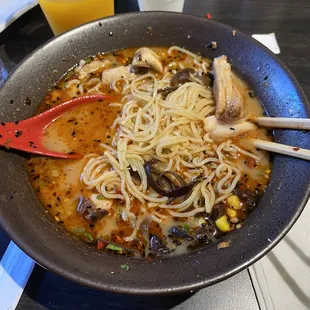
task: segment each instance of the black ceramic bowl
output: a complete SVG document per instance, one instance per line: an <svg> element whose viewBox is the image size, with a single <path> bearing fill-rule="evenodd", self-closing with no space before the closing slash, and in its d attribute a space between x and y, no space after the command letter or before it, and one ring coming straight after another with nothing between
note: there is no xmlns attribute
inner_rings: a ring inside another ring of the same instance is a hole
<svg viewBox="0 0 310 310"><path fill-rule="evenodd" d="M19 153L10 153L0 149L0 170L2 175L0 189L0 218L1 224L17 245L36 261L49 270L84 285L99 289L122 293L145 294L181 293L211 285L229 277L255 262L279 242L288 231L301 213L309 194L310 172L309 162L288 157L276 155L269 185L258 207L248 219L242 229L234 231L223 239L232 241L229 248L219 250L215 244L193 253L151 262L111 255L97 250L79 241L71 236L46 214L36 197L28 180L24 165L25 158ZM212 58L223 54L227 55L234 68L251 86L259 97L269 115L288 117L309 117L309 106L298 84L287 68L264 47L239 31L233 36L231 27L197 17L174 13L153 12L120 15L87 24L66 33L48 42L25 59L11 75L0 91L0 121L18 120L32 116L36 111L40 102L49 89L64 73L81 59L99 52L106 52L127 47L178 45ZM310 134L303 131L277 130L274 137L277 142L294 145L310 149ZM211 41L216 41L218 46L213 52L208 46ZM128 271L121 270L120 265L126 263L131 267ZM31 105L25 104L31 99Z"/></svg>

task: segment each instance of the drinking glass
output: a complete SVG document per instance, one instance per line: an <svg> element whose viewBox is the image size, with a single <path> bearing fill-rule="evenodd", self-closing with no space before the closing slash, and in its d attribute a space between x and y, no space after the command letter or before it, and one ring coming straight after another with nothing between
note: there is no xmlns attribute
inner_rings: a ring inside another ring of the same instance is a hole
<svg viewBox="0 0 310 310"><path fill-rule="evenodd" d="M57 35L79 25L96 19L114 14L114 0L39 0L39 3L45 15L54 34Z"/></svg>
<svg viewBox="0 0 310 310"><path fill-rule="evenodd" d="M183 12L184 0L138 0L139 7L141 11L166 11Z"/></svg>

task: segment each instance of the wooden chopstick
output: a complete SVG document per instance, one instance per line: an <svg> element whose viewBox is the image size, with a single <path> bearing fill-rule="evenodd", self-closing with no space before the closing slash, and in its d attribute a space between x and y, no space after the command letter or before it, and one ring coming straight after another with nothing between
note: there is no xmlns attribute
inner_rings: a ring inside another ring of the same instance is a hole
<svg viewBox="0 0 310 310"><path fill-rule="evenodd" d="M263 140L257 139L253 139L253 142L256 147L264 150L277 153L294 157L303 159L308 160L310 161L310 150L304 149L298 147L290 146L278 143Z"/></svg>
<svg viewBox="0 0 310 310"><path fill-rule="evenodd" d="M310 130L310 117L309 119L305 118L291 118L271 117L257 117L252 120L257 124L266 127L278 128L299 129Z"/></svg>

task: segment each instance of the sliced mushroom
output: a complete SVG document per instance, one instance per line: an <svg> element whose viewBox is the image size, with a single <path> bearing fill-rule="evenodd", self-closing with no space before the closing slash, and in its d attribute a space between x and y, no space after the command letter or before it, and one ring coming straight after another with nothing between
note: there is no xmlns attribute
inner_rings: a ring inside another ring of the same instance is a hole
<svg viewBox="0 0 310 310"><path fill-rule="evenodd" d="M134 72L139 72L139 70L151 69L162 73L163 71L163 66L160 60L158 55L151 49L150 48L142 47L135 52L132 62L132 66L131 66Z"/></svg>
<svg viewBox="0 0 310 310"><path fill-rule="evenodd" d="M195 70L192 68L185 68L183 69L175 74L174 75L171 80L170 85L172 86L176 86L184 84L188 82L194 81L193 80L190 75L195 73Z"/></svg>
<svg viewBox="0 0 310 310"><path fill-rule="evenodd" d="M243 121L238 123L234 123L228 124L224 122L220 121L213 115L208 117L204 120L204 127L205 131L207 131L212 139L220 141L220 140L224 140L226 139L235 137L243 133L247 132L251 130L256 129L256 126L252 123L247 121Z"/></svg>
<svg viewBox="0 0 310 310"><path fill-rule="evenodd" d="M171 251L158 236L154 235L151 235L150 238L150 251L157 256L167 255L171 253Z"/></svg>
<svg viewBox="0 0 310 310"><path fill-rule="evenodd" d="M104 216L109 214L109 212L106 204L105 208L102 207L104 206L100 206L94 203L92 198L91 196L91 200L85 197L81 196L79 202L77 206L77 212L81 215L86 219L92 221L90 222L94 222L98 220Z"/></svg>
<svg viewBox="0 0 310 310"><path fill-rule="evenodd" d="M85 210L92 208L93 206L91 202L88 198L81 196L78 204L76 209L78 213L82 215L83 214L87 211Z"/></svg>
<svg viewBox="0 0 310 310"><path fill-rule="evenodd" d="M188 233L183 229L176 226L173 226L169 231L169 237L172 238L191 241L194 239L193 236Z"/></svg>
<svg viewBox="0 0 310 310"><path fill-rule="evenodd" d="M111 84L114 81L118 80L122 78L130 79L134 76L133 75L130 71L130 67L128 66L123 66L119 67L113 68L103 71L102 76L102 84L107 85Z"/></svg>
<svg viewBox="0 0 310 310"><path fill-rule="evenodd" d="M215 97L216 105L216 118L220 120L224 121L228 123L233 122L242 118L245 114L245 110L244 101L242 97L237 89L233 84L232 79L231 66L227 61L227 57L225 55L213 59L213 65L214 83L213 88Z"/></svg>

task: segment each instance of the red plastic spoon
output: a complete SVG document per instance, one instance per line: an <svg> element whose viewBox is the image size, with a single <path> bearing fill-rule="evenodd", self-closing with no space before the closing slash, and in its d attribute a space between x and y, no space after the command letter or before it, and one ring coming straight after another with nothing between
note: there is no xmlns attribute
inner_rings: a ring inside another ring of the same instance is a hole
<svg viewBox="0 0 310 310"><path fill-rule="evenodd" d="M36 154L37 154L59 158L74 159L79 159L83 157L82 155L75 153L61 153L52 151L43 146L43 135L44 129L60 116L66 112L73 109L82 104L105 100L113 97L110 96L101 95L90 95L76 98L61 104L47 111L28 119L21 121L1 123L0 126L0 146L3 146L7 149L14 149Z"/></svg>

